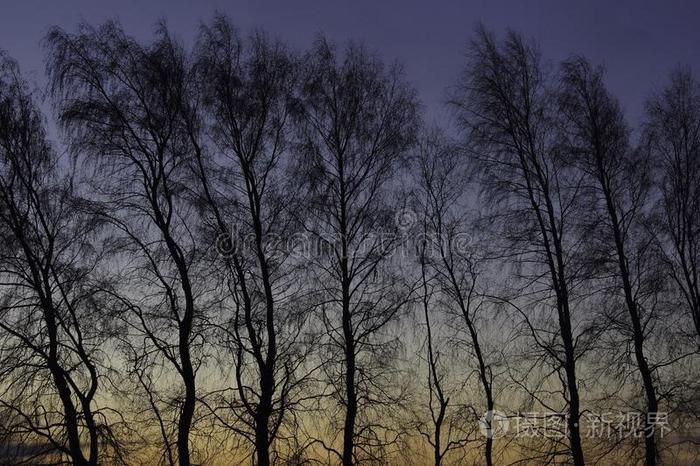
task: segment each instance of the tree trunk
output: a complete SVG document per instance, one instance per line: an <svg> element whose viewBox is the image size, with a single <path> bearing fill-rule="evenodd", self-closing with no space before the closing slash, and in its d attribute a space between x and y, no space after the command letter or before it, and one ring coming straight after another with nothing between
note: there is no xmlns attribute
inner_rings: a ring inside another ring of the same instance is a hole
<svg viewBox="0 0 700 466"><path fill-rule="evenodd" d="M345 377L346 399L346 411L344 424L343 447L343 466L351 466L353 462L354 436L355 421L357 413L357 397L355 387L355 359L352 330L352 326L349 312L343 312L343 332L345 340L345 358L346 372Z"/></svg>

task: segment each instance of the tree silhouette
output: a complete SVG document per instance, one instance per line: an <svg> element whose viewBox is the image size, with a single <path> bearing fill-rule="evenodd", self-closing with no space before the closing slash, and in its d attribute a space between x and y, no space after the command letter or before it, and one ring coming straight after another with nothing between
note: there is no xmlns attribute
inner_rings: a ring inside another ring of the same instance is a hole
<svg viewBox="0 0 700 466"><path fill-rule="evenodd" d="M98 29L83 25L75 35L54 28L45 39L49 50L48 69L60 115L60 123L70 136L71 149L95 167L94 187L97 197L95 209L103 219L110 222L118 236L118 252L134 258L128 289L117 290L118 300L128 312L127 324L142 334L143 342L148 348L135 354L134 366L144 369L156 358L156 365L169 364L180 379L181 388L175 395L177 433L175 445L170 442L160 409L153 406L164 437L168 464L191 465L190 437L197 401L196 375L202 359L196 354L201 342L200 330L203 310L198 306L198 298L207 285L203 283L204 275L196 271L202 251L193 235L193 215L187 183L193 158L179 115L187 77L187 61L183 49L172 40L164 26L160 27L155 42L149 46L142 46L126 35L117 23L107 23Z"/></svg>
<svg viewBox="0 0 700 466"><path fill-rule="evenodd" d="M223 275L229 291L233 311L225 323L219 326L233 356L237 399L223 401L225 405L237 406L232 415L243 425L230 425L234 431L250 439L255 448L256 465L271 464L271 447L291 412L300 401L299 392L309 376L302 366L313 343L305 337L308 306L301 298L305 285L290 250L282 240L298 231L302 217L297 210L302 208L299 186L285 176L292 163L289 147L290 131L290 106L296 90L296 62L281 43L271 41L262 33L255 34L247 41L241 40L227 18L217 17L210 26L203 27L196 53L197 81L201 105L198 114L187 118L197 163L196 174L200 182L206 221L219 239L224 238L227 248L222 249Z"/></svg>
<svg viewBox="0 0 700 466"><path fill-rule="evenodd" d="M16 62L0 54L0 210L2 246L0 253L2 299L0 310L1 348L0 371L3 381L0 403L8 417L1 427L3 436L17 444L40 444L34 450L38 457L49 451L54 464L96 465L110 458L116 462L120 460L119 451L106 415L108 408L99 403L97 396L107 376L103 366L104 346L109 336L102 328L110 329L109 312L100 293L100 279L96 266L102 254L97 243L103 226L99 219L84 210L69 178L59 171L57 156L47 138L41 114L28 85L21 77ZM35 460L33 452L26 461Z"/></svg>
<svg viewBox="0 0 700 466"><path fill-rule="evenodd" d="M659 93L651 97L647 103L647 118L644 129L646 143L662 173L660 185L662 195L659 204L662 218L660 228L668 258L670 273L686 302L694 323L696 332L700 337L700 289L699 278L700 250L698 235L700 231L700 156L700 91L696 80L688 70L679 70L672 73L668 85Z"/></svg>
<svg viewBox="0 0 700 466"><path fill-rule="evenodd" d="M387 68L376 58L359 46L350 45L341 53L321 37L305 58L299 107L296 111L300 138L300 164L310 195L312 219L306 226L314 239L328 245L327 252L314 259L322 296L319 308L327 334L326 371L334 400L343 407L342 451L335 451L345 466L365 461L379 461L386 441L381 432L383 426L380 419L370 419L371 413L391 404L386 398L390 393L382 387L390 375L386 361L397 341L381 341L382 332L404 309L412 294L388 262L398 240L390 235L396 228L391 204L389 188L404 154L412 143L417 123L415 93L404 83L399 68Z"/></svg>
<svg viewBox="0 0 700 466"><path fill-rule="evenodd" d="M568 265L573 254L571 236L573 207L578 200L578 175L568 172L555 152L550 82L541 64L538 51L517 34L510 32L502 43L497 42L494 36L480 27L470 48L469 63L454 102L461 122L467 132L474 160L478 167L483 188L492 198L506 229L514 255L533 267L531 280L536 280L543 289L553 294L558 333L554 338L536 341L547 354L555 371L559 372L567 408L567 423L571 461L577 465L585 464L580 432L580 400L576 369L577 351L572 315L571 289L575 278Z"/></svg>
<svg viewBox="0 0 700 466"><path fill-rule="evenodd" d="M564 118L566 140L563 149L572 160L591 180L591 212L586 212L596 223L591 234L602 233L602 252L593 255L602 258L599 263L616 262L616 268L604 275L616 277L618 291L622 291L629 318L627 333L631 334L635 360L646 398L645 423L645 465L656 465L658 454L653 425L649 413L657 413L659 406L653 371L644 352L651 321L654 316L654 298L659 287L655 282L658 278L653 269L645 268L645 253L654 252L649 246L652 242L644 230L643 210L649 189L648 163L629 147L628 132L620 108L604 87L602 70L593 68L585 59L577 58L562 64L562 90L559 97L559 107ZM617 261L607 261L605 257L614 257Z"/></svg>

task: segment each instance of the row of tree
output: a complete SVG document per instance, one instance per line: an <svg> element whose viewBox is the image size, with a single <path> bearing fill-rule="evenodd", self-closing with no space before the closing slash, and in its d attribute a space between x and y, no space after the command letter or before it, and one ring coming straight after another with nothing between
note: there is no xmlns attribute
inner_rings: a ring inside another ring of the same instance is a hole
<svg viewBox="0 0 700 466"><path fill-rule="evenodd" d="M700 87L688 71L675 71L666 87L649 98L643 128L632 134L617 100L605 88L602 70L577 57L553 67L542 61L537 47L513 32L500 41L482 27L476 30L463 72L449 94L457 131L428 128L421 118L418 97L401 71L355 43L339 49L322 37L303 55L260 32L243 39L224 16L203 26L193 48L184 47L162 23L150 44L134 40L116 22L69 32L53 28L45 39L50 96L66 157L50 142L37 93L22 77L15 62L3 55L0 70L0 444L22 445L12 462L86 465L109 464L211 465L221 461L260 464L415 464L590 463L625 458L653 465L666 458L693 464L692 426L700 412L697 362L700 337ZM563 420L556 435L493 437L492 415L477 423L484 413L496 410L518 417L523 411L547 413ZM641 414L635 435L594 438L585 431L586 415L615 410ZM669 414L669 437L658 426L661 413Z"/></svg>

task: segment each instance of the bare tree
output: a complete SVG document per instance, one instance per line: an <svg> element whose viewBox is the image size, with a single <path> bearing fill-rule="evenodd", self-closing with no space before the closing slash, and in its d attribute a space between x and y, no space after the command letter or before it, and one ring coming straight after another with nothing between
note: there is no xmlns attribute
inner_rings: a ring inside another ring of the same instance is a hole
<svg viewBox="0 0 700 466"><path fill-rule="evenodd" d="M16 463L89 465L120 460L117 442L112 434L110 410L99 403L97 397L107 371L101 347L107 338L108 313L100 299L97 266L101 261L101 252L96 242L101 230L101 222L81 209L72 181L61 173L58 158L47 138L41 113L27 84L22 78L15 62L0 54L0 236L0 289L2 293L0 304L0 402L5 415L0 429L9 442L36 447Z"/></svg>
<svg viewBox="0 0 700 466"><path fill-rule="evenodd" d="M392 400L386 384L392 373L389 361L398 342L395 338L386 338L382 333L399 315L412 295L390 262L390 256L398 244L390 194L402 156L413 142L417 123L415 93L404 83L399 67L388 68L361 47L350 44L341 54L324 39L319 39L305 59L307 66L304 72L300 105L296 112L300 138L300 162L311 197L312 218L306 225L313 240L325 245L321 254L313 257L317 280L323 297L319 307L327 335L326 371L333 397L342 409L342 451L329 447L345 465L380 459L386 442L395 442L395 437L384 437L385 425L376 415Z"/></svg>
<svg viewBox="0 0 700 466"><path fill-rule="evenodd" d="M427 275L426 254L425 242L420 247L419 257L421 268L422 302L426 332L425 344L428 364L428 379L427 383L429 394L428 408L430 412L432 424L432 432L424 433L420 425L416 428L427 440L433 451L433 459L435 466L440 466L445 456L453 445L444 441L446 418L448 410L451 406L449 393L446 393L444 368L440 357L440 353L434 340L433 329L430 318L431 312L431 300L433 296L434 290Z"/></svg>
<svg viewBox="0 0 700 466"><path fill-rule="evenodd" d="M594 260L601 269L597 272L609 280L614 277L612 297L622 294L628 315L624 333L630 335L638 373L641 380L646 402L644 413L645 465L655 465L658 459L654 419L659 407L654 372L645 353L658 292L661 288L654 267L649 267L649 256L653 254L652 239L645 232L643 210L646 206L650 184L647 160L641 157L641 152L630 150L628 139L628 130L618 104L604 87L602 69L592 67L584 58L576 58L562 64L562 87L559 97L559 105L564 121L565 140L562 148L571 160L588 178L590 201L583 215L591 220L590 237L601 234L601 241L591 241ZM612 322L620 322L619 318L613 317Z"/></svg>
<svg viewBox="0 0 700 466"><path fill-rule="evenodd" d="M700 110L700 89L696 80L688 70L677 70L671 75L669 84L647 102L647 116L644 128L646 143L662 173L660 182L661 192L660 202L662 240L668 259L670 273L687 305L695 327L696 334L700 336Z"/></svg>
<svg viewBox="0 0 700 466"><path fill-rule="evenodd" d="M545 339L537 336L537 330L530 325L536 343L545 353L562 384L562 394L567 406L566 424L571 461L578 466L585 464L580 432L580 400L576 363L582 353L575 345L579 339L573 324L571 291L576 272L569 266L576 252L572 229L572 216L577 198L577 181L563 166L555 152L550 83L537 50L517 34L510 32L501 44L492 35L480 27L470 49L468 65L454 102L462 126L468 134L470 146L483 188L493 204L504 233L510 242L510 256L519 263L529 282L543 298L536 303L540 306L549 306L551 295L558 325L556 331L546 330Z"/></svg>
<svg viewBox="0 0 700 466"><path fill-rule="evenodd" d="M201 196L206 206L205 221L223 244L221 263L230 294L229 304L233 309L219 328L225 336L223 340L231 343L237 395L223 403L233 408L233 430L251 441L255 450L255 464L270 465L273 444L298 403L301 389L308 375L302 366L312 345L305 335L305 321L309 313L300 296L304 285L298 267L303 265L290 256L289 239L299 230L300 210L299 183L287 176L291 161L288 141L290 132L289 105L295 92L296 68L293 59L281 43L272 41L262 33L255 33L248 41L241 40L227 18L217 17L210 26L203 27L197 50L197 81L202 103L199 119L193 107L184 113L197 162L195 172L201 184ZM211 143L209 153L202 143L205 135Z"/></svg>
<svg viewBox="0 0 700 466"><path fill-rule="evenodd" d="M470 193L466 181L468 177L466 158L456 145L450 143L441 135L433 133L423 142L415 172L425 229L424 234L425 248L428 252L422 255L430 270L440 297L439 302L445 312L456 315L463 325L461 331L467 335L466 339L478 379L484 403L480 413L493 411L495 406L493 383L493 369L487 357L477 324L488 307L477 287L479 260L471 243L470 222L474 220L468 217L469 207L464 204ZM493 435L486 435L484 447L484 462L489 466L493 464ZM443 388L436 384L435 388L441 393ZM431 356L431 369L435 366ZM488 424L487 433L492 428Z"/></svg>
<svg viewBox="0 0 700 466"><path fill-rule="evenodd" d="M159 388L150 383L140 383L148 392L164 439L163 461L187 466L192 463L190 439L197 400L196 375L201 362L203 309L197 305L206 290L205 274L196 270L203 247L199 249L191 221L193 217L189 183L193 160L191 146L181 123L181 104L189 65L185 52L170 37L164 25L159 26L156 40L149 46L141 45L124 33L118 24L110 22L97 29L84 25L74 35L55 28L47 35L48 69L62 126L66 131L71 150L94 167L92 187L96 210L112 225L119 239L115 243L126 260L128 274L114 294L127 312L126 323L141 335L136 339L133 365L151 380L158 377L158 368L169 367L178 376L179 386L173 390L166 385ZM176 440L171 441L167 417L160 411L174 409Z"/></svg>

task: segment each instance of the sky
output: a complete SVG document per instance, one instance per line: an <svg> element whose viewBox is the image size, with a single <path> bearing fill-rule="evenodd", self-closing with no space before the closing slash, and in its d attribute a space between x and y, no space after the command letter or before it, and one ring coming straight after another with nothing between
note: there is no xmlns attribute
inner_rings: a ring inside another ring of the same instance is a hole
<svg viewBox="0 0 700 466"><path fill-rule="evenodd" d="M209 20L215 11L226 13L242 32L259 27L287 42L294 50L303 51L321 31L337 43L352 39L361 41L389 62L397 60L404 65L408 79L418 90L429 122L441 122L444 118L445 89L454 83L463 66L467 44L476 24L480 22L499 33L510 27L539 42L544 58L556 62L574 54L582 54L606 68L608 86L621 102L632 124L642 120L645 100L650 92L661 87L672 69L687 65L700 77L700 1L599 1L471 0L467 1L367 0L295 0L159 1L135 0L105 2L97 0L22 1L0 0L0 46L18 61L23 71L41 86L45 83L41 40L51 25L72 31L80 21L98 24L108 19L118 19L130 35L146 40L151 36L155 22L163 17L181 40L191 43L200 23Z"/></svg>

